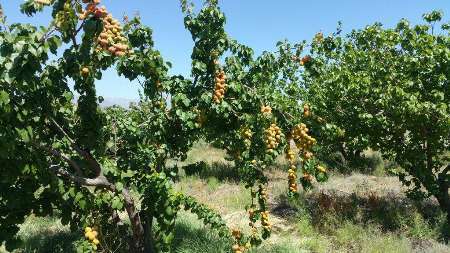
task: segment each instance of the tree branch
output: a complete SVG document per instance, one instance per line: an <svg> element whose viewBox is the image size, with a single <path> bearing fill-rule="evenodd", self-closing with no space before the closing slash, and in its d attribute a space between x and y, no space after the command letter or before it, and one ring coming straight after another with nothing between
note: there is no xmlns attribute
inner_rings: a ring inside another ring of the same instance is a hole
<svg viewBox="0 0 450 253"><path fill-rule="evenodd" d="M62 134L71 142L71 146L92 165L98 172L97 177L93 178L88 178L82 177L81 170L78 164L67 156L57 150L37 144L37 147L47 150L52 155L62 159L70 164L76 170L79 175L75 175L57 165L51 165L50 169L56 176L61 177L83 186L89 186L102 187L114 192L122 194L125 204L125 208L130 220L134 238L132 246L132 252L143 252L144 248L144 230L140 216L136 209L134 201L127 188L125 188L121 191L118 191L114 184L111 183L105 176L101 175L101 168L99 163L94 159L90 153L79 148L62 127L53 119L50 119L53 123Z"/></svg>
<svg viewBox="0 0 450 253"><path fill-rule="evenodd" d="M34 142L32 142L33 145L38 148L42 149L46 151L52 155L65 161L75 170L77 175L82 176L83 174L80 166L72 159L67 155L62 153L59 151L55 149L43 146Z"/></svg>
<svg viewBox="0 0 450 253"><path fill-rule="evenodd" d="M101 167L100 165L92 155L91 153L87 151L80 148L76 143L62 127L52 118L50 119L52 122L60 132L68 139L71 144L71 147L81 156L86 159L89 164L95 171L96 176L100 176L101 172Z"/></svg>
<svg viewBox="0 0 450 253"><path fill-rule="evenodd" d="M74 36L76 37L83 27L86 21L84 19L83 21L79 27L79 28L75 30Z"/></svg>
<svg viewBox="0 0 450 253"><path fill-rule="evenodd" d="M60 167L59 165L52 165L51 164L50 169L55 175L66 178L73 182L77 183L83 186L91 186L102 187L107 188L111 190L115 190L115 187L111 187L113 186L107 179L107 178L102 175L98 177L94 178L86 178L79 176L74 175Z"/></svg>
<svg viewBox="0 0 450 253"><path fill-rule="evenodd" d="M39 41L42 43L43 42L50 37L51 34L56 31L56 28L53 27L54 28L50 29L51 27L49 27L49 29L46 34L45 33Z"/></svg>
<svg viewBox="0 0 450 253"><path fill-rule="evenodd" d="M133 233L134 240L132 245L132 252L143 252L144 242L144 230L141 219L137 210L136 209L134 201L130 193L126 187L121 192L117 190L114 184L110 183L108 179L104 176L100 175L95 178L87 178L80 176L75 175L62 168L58 165L51 165L50 169L56 176L64 178L78 184L82 186L89 186L102 187L111 191L112 192L121 193L124 199L125 204L125 208L129 217ZM72 160L63 154L56 150L52 149L47 150L53 155L63 159L73 166L79 169L78 165ZM46 147L40 146L42 148Z"/></svg>
<svg viewBox="0 0 450 253"><path fill-rule="evenodd" d="M138 76L136 79L143 90L145 90L145 87L139 78Z"/></svg>
<svg viewBox="0 0 450 253"><path fill-rule="evenodd" d="M72 35L71 38L73 44L76 49L78 48L78 43L77 45L76 37Z"/></svg>

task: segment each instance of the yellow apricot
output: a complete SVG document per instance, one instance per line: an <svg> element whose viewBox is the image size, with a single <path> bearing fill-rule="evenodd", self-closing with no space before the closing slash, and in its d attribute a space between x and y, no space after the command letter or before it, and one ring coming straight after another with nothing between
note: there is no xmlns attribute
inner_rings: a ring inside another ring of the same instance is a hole
<svg viewBox="0 0 450 253"><path fill-rule="evenodd" d="M96 239L94 234L91 232L87 234L87 238L92 241L95 239Z"/></svg>
<svg viewBox="0 0 450 253"><path fill-rule="evenodd" d="M81 71L81 75L84 77L85 77L90 74L88 73L90 72L88 68L87 67L83 67Z"/></svg>
<svg viewBox="0 0 450 253"><path fill-rule="evenodd" d="M92 231L88 231L90 232L86 232L85 235L86 238L89 239L93 236L92 233Z"/></svg>

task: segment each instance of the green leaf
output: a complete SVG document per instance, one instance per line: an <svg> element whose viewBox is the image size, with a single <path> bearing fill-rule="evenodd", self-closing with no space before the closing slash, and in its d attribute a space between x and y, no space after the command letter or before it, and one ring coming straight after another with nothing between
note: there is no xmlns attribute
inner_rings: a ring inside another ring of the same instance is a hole
<svg viewBox="0 0 450 253"><path fill-rule="evenodd" d="M131 170L127 170L126 172L121 172L121 179L130 178L134 176L135 172Z"/></svg>
<svg viewBox="0 0 450 253"><path fill-rule="evenodd" d="M10 100L9 95L6 91L1 90L0 93L0 105L4 105L9 104Z"/></svg>
<svg viewBox="0 0 450 253"><path fill-rule="evenodd" d="M111 207L116 210L121 210L123 208L123 204L119 197L117 196L115 196L112 200Z"/></svg>
<svg viewBox="0 0 450 253"><path fill-rule="evenodd" d="M124 187L122 183L121 182L117 182L115 185L117 190L120 192L122 191Z"/></svg>
<svg viewBox="0 0 450 253"><path fill-rule="evenodd" d="M16 132L20 135L19 136L24 142L28 143L30 141L30 137L27 130L26 129L22 129L16 128Z"/></svg>

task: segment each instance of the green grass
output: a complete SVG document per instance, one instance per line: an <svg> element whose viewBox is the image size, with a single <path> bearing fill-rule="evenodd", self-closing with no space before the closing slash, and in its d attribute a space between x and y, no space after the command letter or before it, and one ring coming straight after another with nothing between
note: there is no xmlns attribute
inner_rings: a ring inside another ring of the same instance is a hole
<svg viewBox="0 0 450 253"><path fill-rule="evenodd" d="M80 238L79 234L71 233L68 227L62 225L59 219L47 217L39 217L29 216L21 226L18 236L23 242L20 248L14 251L15 253L24 252L73 252L74 248L72 244L74 241ZM6 252L6 250L0 248L0 253Z"/></svg>
<svg viewBox="0 0 450 253"><path fill-rule="evenodd" d="M231 242L225 239L221 238L213 231L209 229L196 219L194 215L187 213L183 213L178 219L176 224L174 241L173 246L173 251L179 253L198 253L196 252L213 253L226 252Z"/></svg>
<svg viewBox="0 0 450 253"><path fill-rule="evenodd" d="M437 221L435 225L431 224L421 215L418 213L414 213L405 221L402 227L405 233L410 237L418 239L430 239L428 238L437 239L440 237L440 227L444 226L445 218L443 214L439 217L437 217Z"/></svg>
<svg viewBox="0 0 450 253"><path fill-rule="evenodd" d="M356 252L391 253L414 252L412 241L403 234L387 233L373 225L364 225L347 222L337 225L333 222L333 218L326 219L332 228L325 234L321 233L319 228L313 225L309 219L299 216L295 224L295 232L276 235L274 239L271 239L258 248L253 249L248 253L262 253L277 252L281 253L312 252ZM79 235L71 234L67 227L62 226L57 219L30 217L21 228L19 237L24 240L23 248L14 252L74 252L72 244L74 240L78 239ZM212 253L229 252L231 241L220 237L213 231L199 221L191 213L181 212L176 224L174 241L172 246L174 252L183 253ZM448 252L448 247L441 245L430 247L423 252Z"/></svg>
<svg viewBox="0 0 450 253"><path fill-rule="evenodd" d="M208 191L214 191L218 189L220 185L220 183L218 179L214 177L210 177L206 180L207 184Z"/></svg>
<svg viewBox="0 0 450 253"><path fill-rule="evenodd" d="M249 251L251 253L301 253L308 252L307 250L303 248L299 248L299 245L295 243L290 240L282 240L280 241L279 241L275 244L264 244L260 247Z"/></svg>

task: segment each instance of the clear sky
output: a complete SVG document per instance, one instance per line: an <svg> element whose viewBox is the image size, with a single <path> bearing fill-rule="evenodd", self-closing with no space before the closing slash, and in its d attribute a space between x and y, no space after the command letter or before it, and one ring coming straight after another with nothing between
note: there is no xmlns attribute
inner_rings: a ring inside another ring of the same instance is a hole
<svg viewBox="0 0 450 253"><path fill-rule="evenodd" d="M378 21L391 28L402 18L406 18L414 24L420 22L422 14L434 10L443 10L445 22L450 20L450 0L319 0L313 1L291 0L221 0L220 4L227 17L226 30L232 37L254 49L256 53L268 50L273 50L277 41L285 39L292 41L310 40L316 32L321 31L325 34L335 31L338 21L342 21L345 32L371 24ZM145 24L153 29L156 48L160 51L166 60L173 63L172 74L190 74L190 56L192 49L192 41L190 35L184 28L183 19L178 0L103 0L102 3L119 19L125 14L131 16L135 13L139 12ZM113 71L106 71L103 80L97 82L98 93L105 97L138 98L138 86L118 77ZM29 19L18 11L22 0L0 0L8 19L8 23L19 22L29 22L35 24L48 24L49 20L48 12ZM201 5L202 1L196 0L197 7Z"/></svg>

